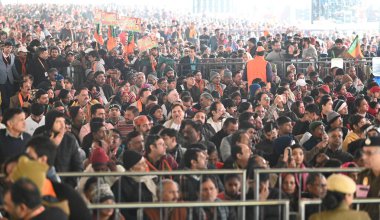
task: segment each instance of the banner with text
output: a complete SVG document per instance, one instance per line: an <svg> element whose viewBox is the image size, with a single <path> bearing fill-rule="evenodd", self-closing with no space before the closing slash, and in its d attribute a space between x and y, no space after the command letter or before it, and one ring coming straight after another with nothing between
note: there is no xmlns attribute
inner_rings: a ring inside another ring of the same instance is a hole
<svg viewBox="0 0 380 220"><path fill-rule="evenodd" d="M119 21L119 25L123 30L127 31L140 32L141 30L141 18L126 17L122 16L124 17L120 17Z"/></svg>
<svg viewBox="0 0 380 220"><path fill-rule="evenodd" d="M157 47L158 43L158 42L154 40L150 37L145 37L137 41L138 49L139 47L140 52L145 51L154 47Z"/></svg>

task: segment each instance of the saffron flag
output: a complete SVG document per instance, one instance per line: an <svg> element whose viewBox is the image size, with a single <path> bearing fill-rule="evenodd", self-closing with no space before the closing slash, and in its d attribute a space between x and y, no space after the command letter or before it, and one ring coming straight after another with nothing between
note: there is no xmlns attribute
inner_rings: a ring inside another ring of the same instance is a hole
<svg viewBox="0 0 380 220"><path fill-rule="evenodd" d="M353 58L364 58L364 57L361 51L360 46L359 39L358 35L357 35L347 51L348 54Z"/></svg>
<svg viewBox="0 0 380 220"><path fill-rule="evenodd" d="M107 44L107 50L110 51L117 46L116 36L114 27L111 25L109 25L108 28L108 32L107 37L108 35Z"/></svg>
<svg viewBox="0 0 380 220"><path fill-rule="evenodd" d="M98 44L99 43L101 45L105 44L104 43L104 42L101 31L101 26L98 22L98 24L96 24L95 30L94 37Z"/></svg>
<svg viewBox="0 0 380 220"><path fill-rule="evenodd" d="M128 38L132 40L128 40L127 53L128 54L132 54L134 52L135 44L134 35L135 34L131 33L129 35L130 37Z"/></svg>

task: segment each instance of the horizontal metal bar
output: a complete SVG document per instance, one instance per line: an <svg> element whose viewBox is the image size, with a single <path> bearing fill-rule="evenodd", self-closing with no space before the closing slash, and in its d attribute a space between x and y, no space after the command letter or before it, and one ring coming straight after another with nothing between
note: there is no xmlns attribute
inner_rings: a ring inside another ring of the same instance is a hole
<svg viewBox="0 0 380 220"><path fill-rule="evenodd" d="M263 173L316 173L335 172L347 172L345 173L352 172L360 172L364 170L364 168L308 168L304 169L300 168L278 168L274 169L273 168L269 169L256 169L254 172L258 174Z"/></svg>
<svg viewBox="0 0 380 220"><path fill-rule="evenodd" d="M120 209L143 208L166 208L189 207L206 207L229 206L234 206L238 207L243 206L261 206L282 205L287 206L285 205L289 204L289 200L278 200L256 201L251 200L249 201L233 201L211 202L180 202L172 203L168 202L164 203L157 202L153 203L129 203L107 204L89 204L87 208L92 209L115 208Z"/></svg>
<svg viewBox="0 0 380 220"><path fill-rule="evenodd" d="M355 199L353 200L353 204L368 204L379 203L380 205L380 198L368 198L364 199ZM322 200L318 199L301 199L300 202L300 204L308 205L321 204Z"/></svg>
<svg viewBox="0 0 380 220"><path fill-rule="evenodd" d="M60 177L82 177L113 176L136 176L155 175L159 176L172 175L210 175L231 174L243 174L247 171L243 170L238 170L234 169L236 170L184 170L168 171L146 172L95 172L91 173L77 172L66 172L58 173L56 174Z"/></svg>

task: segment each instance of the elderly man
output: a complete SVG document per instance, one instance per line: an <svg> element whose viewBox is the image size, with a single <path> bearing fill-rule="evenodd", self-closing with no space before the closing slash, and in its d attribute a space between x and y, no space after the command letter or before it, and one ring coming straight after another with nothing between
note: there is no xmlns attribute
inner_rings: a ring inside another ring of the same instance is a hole
<svg viewBox="0 0 380 220"><path fill-rule="evenodd" d="M170 179L163 179L159 185L158 192L158 197L159 201L164 202L178 202L179 198L179 188L178 183ZM144 209L144 217L145 215L148 219L155 220L161 220L160 215L163 214L163 216L168 217L168 219L172 219L176 218L174 216L178 217L178 219L186 219L187 217L187 210L184 206L180 208L166 208L158 209L154 208L150 209Z"/></svg>

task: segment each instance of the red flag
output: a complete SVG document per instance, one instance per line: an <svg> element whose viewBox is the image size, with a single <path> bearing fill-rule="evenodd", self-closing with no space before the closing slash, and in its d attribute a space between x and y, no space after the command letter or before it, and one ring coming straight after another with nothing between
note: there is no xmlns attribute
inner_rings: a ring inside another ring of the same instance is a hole
<svg viewBox="0 0 380 220"><path fill-rule="evenodd" d="M101 32L100 27L101 29L100 24L96 24L95 32L94 33L94 37L97 42L101 45L105 44L104 43L104 42Z"/></svg>

